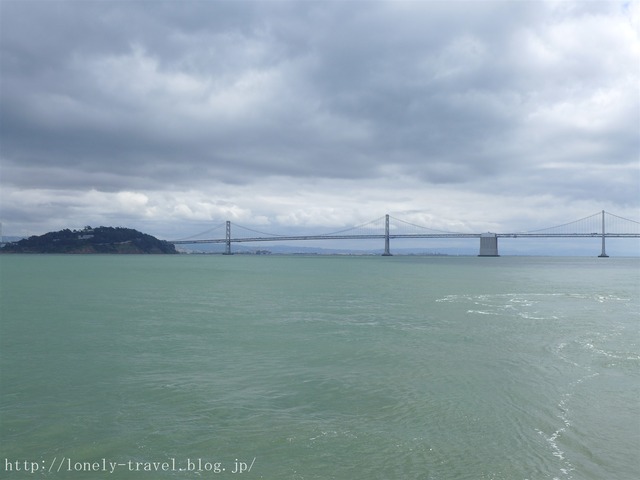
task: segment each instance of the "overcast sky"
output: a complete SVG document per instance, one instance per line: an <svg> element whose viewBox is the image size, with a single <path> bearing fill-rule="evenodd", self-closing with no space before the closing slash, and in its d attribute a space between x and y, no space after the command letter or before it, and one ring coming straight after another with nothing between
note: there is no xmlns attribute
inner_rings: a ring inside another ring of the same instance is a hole
<svg viewBox="0 0 640 480"><path fill-rule="evenodd" d="M227 220L273 232L303 229L320 231L359 224L388 213L411 222L446 230L509 232L544 227L580 218L602 210L638 220L640 205L640 73L639 2L560 1L66 1L0 0L0 107L1 219L4 235L31 235L64 228L103 225L133 227L164 239L186 237Z"/></svg>

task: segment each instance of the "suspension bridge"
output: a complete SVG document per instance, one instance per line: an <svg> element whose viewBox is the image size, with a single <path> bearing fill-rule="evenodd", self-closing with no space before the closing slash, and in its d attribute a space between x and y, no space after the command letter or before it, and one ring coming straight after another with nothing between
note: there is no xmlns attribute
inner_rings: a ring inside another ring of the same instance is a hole
<svg viewBox="0 0 640 480"><path fill-rule="evenodd" d="M603 211L559 225L528 231L504 233L474 233L439 230L409 222L387 215L356 226L333 232L310 235L283 235L259 231L227 221L208 230L184 239L169 241L175 245L196 244L225 244L224 254L232 255L231 244L238 243L275 242L322 240L358 240L377 239L384 240L384 256L392 256L390 245L392 239L465 238L479 239L479 256L484 257L499 256L498 245L498 238L601 238L601 252L599 257L606 257L606 238L640 238L640 222ZM211 235L218 231L221 235L216 238L197 238L206 235Z"/></svg>

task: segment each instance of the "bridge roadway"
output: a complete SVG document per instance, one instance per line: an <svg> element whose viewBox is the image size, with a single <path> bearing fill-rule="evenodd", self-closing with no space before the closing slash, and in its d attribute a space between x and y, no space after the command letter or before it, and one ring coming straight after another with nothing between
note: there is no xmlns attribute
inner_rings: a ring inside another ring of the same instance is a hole
<svg viewBox="0 0 640 480"><path fill-rule="evenodd" d="M328 240L378 239L383 239L387 238L386 234L363 234L359 235L317 235L295 236L251 237L240 237L228 239L232 243L240 243L282 241ZM602 237L602 233L592 232L594 233L566 233L552 234L548 233L544 234L538 233L496 233L495 236L499 238L585 238ZM411 239L434 238L480 238L483 234L469 233L413 234L390 234L388 236L389 239ZM174 245L182 244L202 244L209 243L213 244L228 243L226 238L218 239L186 240L168 241ZM616 233L605 233L604 236L610 238L639 238L640 234Z"/></svg>
<svg viewBox="0 0 640 480"><path fill-rule="evenodd" d="M352 235L316 235L294 236L253 237L242 237L228 239L232 243L241 243L273 241L294 241L317 240L322 240L385 239L386 234L356 234ZM480 234L390 234L387 238L480 238ZM170 241L170 243L177 244L227 243L226 237L221 239L191 240Z"/></svg>

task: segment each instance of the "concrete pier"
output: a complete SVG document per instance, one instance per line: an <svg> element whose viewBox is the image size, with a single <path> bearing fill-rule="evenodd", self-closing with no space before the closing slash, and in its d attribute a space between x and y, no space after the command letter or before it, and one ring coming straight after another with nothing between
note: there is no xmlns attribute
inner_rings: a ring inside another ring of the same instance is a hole
<svg viewBox="0 0 640 480"><path fill-rule="evenodd" d="M483 233L480 237L480 250L478 256L483 257L498 257L498 243L497 234L493 233Z"/></svg>

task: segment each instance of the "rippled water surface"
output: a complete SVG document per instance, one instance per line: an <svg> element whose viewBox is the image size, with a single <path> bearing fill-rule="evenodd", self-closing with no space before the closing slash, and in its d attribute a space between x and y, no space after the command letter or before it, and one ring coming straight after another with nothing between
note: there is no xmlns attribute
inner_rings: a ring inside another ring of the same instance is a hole
<svg viewBox="0 0 640 480"><path fill-rule="evenodd" d="M523 479L627 480L640 477L640 260L627 258L323 257L239 256L40 256L0 256L1 293L0 328L0 477L68 479L243 478L288 479Z"/></svg>

